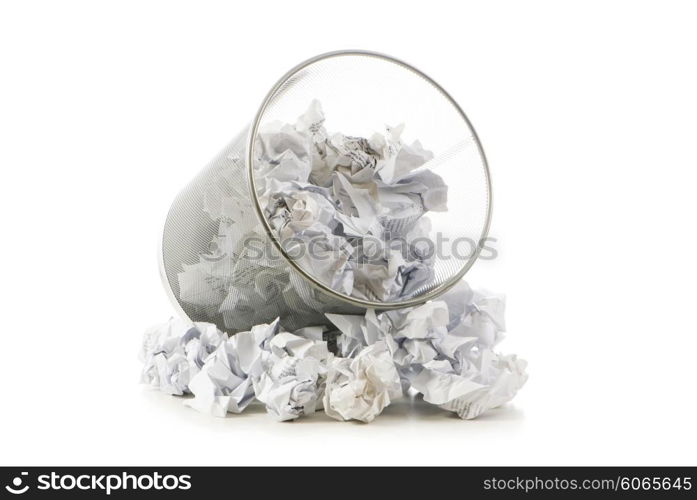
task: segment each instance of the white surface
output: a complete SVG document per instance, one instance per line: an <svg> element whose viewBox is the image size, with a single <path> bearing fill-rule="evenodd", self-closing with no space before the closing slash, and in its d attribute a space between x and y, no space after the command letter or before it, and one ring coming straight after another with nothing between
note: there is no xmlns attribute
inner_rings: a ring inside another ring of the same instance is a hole
<svg viewBox="0 0 697 500"><path fill-rule="evenodd" d="M223 3L199 2L24 2L3 2L0 7L0 149L3 270L0 291L3 316L0 464L286 464L290 463L415 464L695 464L697 444L695 289L697 244L694 227L697 156L697 85L695 13L688 2L504 2L352 2L350 8L332 2ZM508 338L501 347L529 359L531 377L513 405L476 421L460 421L437 409L401 404L368 425L337 423L322 417L281 425L260 412L219 420L195 413L176 399L139 387L136 354L143 328L172 314L157 274L155 251L161 220L174 195L252 116L264 93L283 72L306 57L338 48L362 48L386 52L409 61L439 81L458 100L480 134L492 167L495 197L492 234L499 238L500 259L476 264L469 276L472 284L508 293Z"/></svg>

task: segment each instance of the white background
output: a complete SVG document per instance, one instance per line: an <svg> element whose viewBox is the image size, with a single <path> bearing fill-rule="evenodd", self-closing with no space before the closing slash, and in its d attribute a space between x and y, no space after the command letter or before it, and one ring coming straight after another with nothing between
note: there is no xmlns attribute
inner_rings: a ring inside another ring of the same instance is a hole
<svg viewBox="0 0 697 500"><path fill-rule="evenodd" d="M697 155L697 18L689 2L388 2L384 1L198 2L113 1L60 2L8 1L0 3L0 181L2 338L0 342L0 464L15 464L695 464L697 439L695 291ZM291 66L318 53L344 48L372 49L404 59L432 76L458 100L480 134L492 169L495 197L492 234L499 239L500 259L476 264L467 278L471 284L505 292L508 297L508 337L501 348L529 359L530 381L512 404L475 421L463 421L419 404L401 403L369 425L333 422L320 415L297 423L278 424L261 411L217 420L183 407L180 400L139 387L137 352L143 329L173 314L157 275L156 250L163 217L177 191L250 120L267 89Z"/></svg>

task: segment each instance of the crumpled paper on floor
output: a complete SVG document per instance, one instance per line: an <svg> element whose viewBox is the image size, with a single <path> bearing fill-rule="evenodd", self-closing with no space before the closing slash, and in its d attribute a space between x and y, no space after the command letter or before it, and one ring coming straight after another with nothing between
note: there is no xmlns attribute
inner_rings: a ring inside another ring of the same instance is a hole
<svg viewBox="0 0 697 500"><path fill-rule="evenodd" d="M379 341L363 349L353 358L341 358L335 357L330 360L324 396L324 407L326 414L338 420L357 420L368 423L375 419L392 401L402 396L402 389L399 376L384 341Z"/></svg>
<svg viewBox="0 0 697 500"><path fill-rule="evenodd" d="M278 319L270 324L262 324L228 338L213 325L172 320L145 333L140 357L144 364L141 381L170 394L194 394L185 404L200 411L216 416L242 412L255 398L265 404L268 413L280 422L310 415L322 407L328 416L338 420L372 421L394 400L410 389L421 393L424 400L466 419L474 418L511 400L527 380L526 363L514 355L502 355L494 349L503 338L505 303L503 296L484 291L474 291L463 282L438 300L410 308L379 313L368 309L364 315L326 315L339 332L326 332L324 326L307 327L290 333L282 330ZM334 353L329 348L328 337L335 338Z"/></svg>
<svg viewBox="0 0 697 500"><path fill-rule="evenodd" d="M279 330L278 319L270 324L257 325L247 332L241 332L227 339L208 357L198 374L192 378L189 387L195 399L186 401L186 405L205 413L223 418L228 412L241 413L254 399L253 381L263 373L263 361L268 345Z"/></svg>
<svg viewBox="0 0 697 500"><path fill-rule="evenodd" d="M312 415L321 404L326 372L326 362L330 355L326 342L321 339L321 328L317 338L317 330L305 329L294 333L281 332L269 342L270 354L264 362L265 369L259 378L254 381L254 390L257 398L266 405L267 412L279 421L293 420L305 415Z"/></svg>
<svg viewBox="0 0 697 500"><path fill-rule="evenodd" d="M337 342L341 355L352 356L376 342L385 343L399 372L404 388L410 387L421 393L425 401L454 412L464 419L475 418L487 410L501 405L512 399L527 380L526 362L513 355L504 356L494 351L494 347L503 339L505 302L504 297L485 291L473 291L463 281L452 291L445 294L441 300L426 303L420 306L378 314L370 310L363 316L327 314L329 318L342 333Z"/></svg>
<svg viewBox="0 0 697 500"><path fill-rule="evenodd" d="M174 395L181 395L190 393L189 384L203 366L205 360L211 352L215 351L227 336L218 330L214 325L207 323L192 323L173 318L166 323L150 328L145 332L139 358L143 365L143 369L141 373L141 382L157 388L163 392Z"/></svg>

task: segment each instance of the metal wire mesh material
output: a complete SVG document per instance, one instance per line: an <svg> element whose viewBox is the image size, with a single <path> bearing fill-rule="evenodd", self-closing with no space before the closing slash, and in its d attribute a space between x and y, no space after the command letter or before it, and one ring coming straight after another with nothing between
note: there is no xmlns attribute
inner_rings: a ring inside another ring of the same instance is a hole
<svg viewBox="0 0 697 500"><path fill-rule="evenodd" d="M286 74L270 91L250 126L236 137L177 196L166 219L162 240L161 269L165 286L177 308L192 321L208 321L231 333L248 329L254 324L271 321L279 315L285 327L292 330L308 325L326 323L325 312L359 313L363 308L392 309L419 304L436 297L456 283L477 259L480 241L487 234L491 211L489 174L484 155L475 133L464 114L450 96L429 78L411 66L389 57L372 53L346 51L321 55L301 64ZM364 137L386 125L406 124L404 135L411 140L417 139L435 155L423 168L431 169L443 178L449 188L447 212L429 213L435 246L433 279L408 296L389 301L370 300L340 293L286 253L271 227L257 196L258 174L254 164L257 134L273 121L292 123L315 98L321 102L331 129Z"/></svg>

